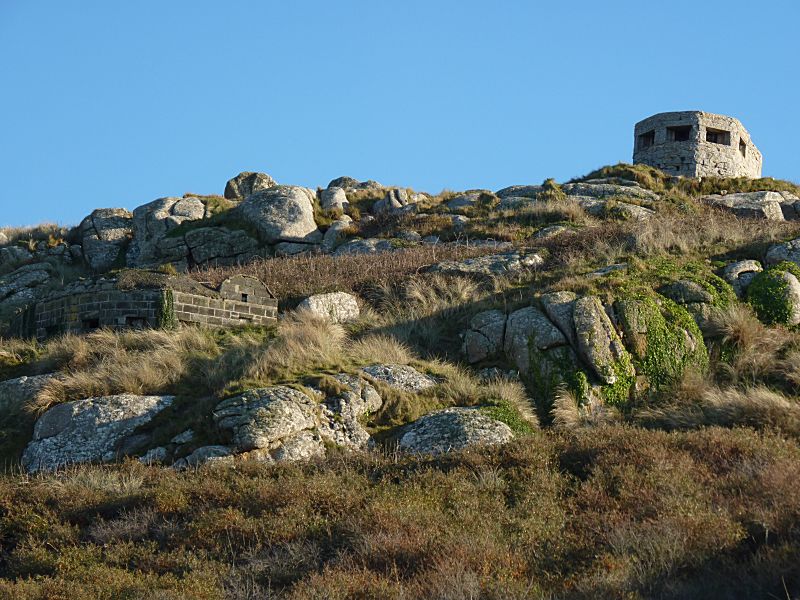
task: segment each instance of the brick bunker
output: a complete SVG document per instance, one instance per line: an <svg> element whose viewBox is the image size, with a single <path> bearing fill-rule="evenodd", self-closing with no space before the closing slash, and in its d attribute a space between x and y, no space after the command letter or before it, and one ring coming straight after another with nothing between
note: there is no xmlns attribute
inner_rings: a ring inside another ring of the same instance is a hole
<svg viewBox="0 0 800 600"><path fill-rule="evenodd" d="M762 169L762 155L753 143L749 134L740 121L732 117L697 111L659 113L635 124L633 162L652 166L670 174L689 177L737 177L760 178Z"/></svg>
<svg viewBox="0 0 800 600"><path fill-rule="evenodd" d="M101 278L95 280L75 282L27 307L17 315L12 324L12 332L21 337L35 337L40 339L66 332L78 333L91 331L100 328L120 329L131 328L170 328L180 324L193 324L214 327L245 325L263 325L277 321L277 301L262 282L253 277L237 275L226 280L216 289L181 276L170 276L149 272L129 272L112 279Z"/></svg>

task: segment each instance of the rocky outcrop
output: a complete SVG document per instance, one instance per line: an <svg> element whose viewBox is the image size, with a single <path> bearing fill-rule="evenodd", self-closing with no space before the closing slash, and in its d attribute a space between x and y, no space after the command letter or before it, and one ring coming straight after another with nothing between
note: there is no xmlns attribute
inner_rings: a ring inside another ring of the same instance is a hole
<svg viewBox="0 0 800 600"><path fill-rule="evenodd" d="M33 438L23 453L22 464L27 471L52 470L68 464L99 461L106 462L114 459L131 434L140 426L150 421L153 417L172 403L173 396L140 396L129 394L112 396L86 399L60 404L46 411L35 423Z"/></svg>
<svg viewBox="0 0 800 600"><path fill-rule="evenodd" d="M591 296L576 299L574 307L574 320L578 354L585 361L604 384L613 385L623 378L631 378L635 375L629 355L599 299Z"/></svg>
<svg viewBox="0 0 800 600"><path fill-rule="evenodd" d="M624 202L625 198L636 200L639 204L648 204L656 201L660 198L656 193L638 186L635 182L630 182L626 185L607 183L576 182L578 183L566 183L561 186L562 191L568 196L589 197L600 199L606 199L613 198Z"/></svg>
<svg viewBox="0 0 800 600"><path fill-rule="evenodd" d="M44 291L48 288L55 271L51 264L42 262L23 266L6 275L0 277L0 301L7 306L20 305L32 302Z"/></svg>
<svg viewBox="0 0 800 600"><path fill-rule="evenodd" d="M322 234L315 223L313 206L314 196L310 190L297 186L281 185L257 192L249 196L237 207L232 209L238 217L252 225L258 232L263 242L271 244L282 242L296 242L310 244L322 242Z"/></svg>
<svg viewBox="0 0 800 600"><path fill-rule="evenodd" d="M362 416L379 408L383 404L380 395L369 383L354 375L340 374L334 377L336 389L327 396L323 391L317 390L319 396L313 398L301 391L284 386L275 386L250 390L241 395L221 402L214 412L214 419L218 427L231 435L231 450L247 458L267 461L298 460L325 455L325 441L352 449L365 449L370 437L359 421Z"/></svg>
<svg viewBox="0 0 800 600"><path fill-rule="evenodd" d="M130 245L126 257L128 266L140 268L156 266L168 262L186 266L185 262L187 249L183 239L166 237L169 232L185 221L192 221L204 218L206 209L204 203L199 198L193 197L181 198L170 197L158 199L133 210L133 240Z"/></svg>
<svg viewBox="0 0 800 600"><path fill-rule="evenodd" d="M219 265L242 264L264 254L259 249L259 243L242 230L234 230L223 227L206 227L189 230L185 235L183 239L193 264L214 264Z"/></svg>
<svg viewBox="0 0 800 600"><path fill-rule="evenodd" d="M266 173L254 172L242 172L227 182L224 192L225 199L240 200L244 199L252 194L273 187L277 185L274 179Z"/></svg>
<svg viewBox="0 0 800 600"><path fill-rule="evenodd" d="M462 449L466 447L505 444L513 438L513 432L507 425L488 416L475 408L449 408L429 414L407 426L398 444L399 449L409 452L427 454L439 454Z"/></svg>
<svg viewBox="0 0 800 600"><path fill-rule="evenodd" d="M298 311L306 311L311 313L316 316L334 323L347 323L358 319L360 312L359 306L356 297L350 294L343 292L333 292L335 293L319 294L311 296L303 300L297 307Z"/></svg>
<svg viewBox="0 0 800 600"><path fill-rule="evenodd" d="M322 251L330 253L343 244L346 240L349 232L352 226L352 219L346 215L342 215L338 220L331 224L325 232L321 246Z"/></svg>
<svg viewBox="0 0 800 600"><path fill-rule="evenodd" d="M760 191L756 192L738 193L724 195L711 195L702 197L701 200L721 209L728 211L739 217L780 221L784 220L783 211L781 206L784 199L778 192Z"/></svg>
<svg viewBox="0 0 800 600"><path fill-rule="evenodd" d="M495 193L497 197L503 199L515 197L516 198L522 198L535 199L544 189L544 187L540 185L513 185L499 190Z"/></svg>
<svg viewBox="0 0 800 600"><path fill-rule="evenodd" d="M513 312L509 315L506 325L504 344L504 351L507 358L513 362L521 374L526 375L530 374L531 366L531 351L544 352L553 348L566 345L566 339L559 329L551 323L544 313L533 307L526 307Z"/></svg>
<svg viewBox="0 0 800 600"><path fill-rule="evenodd" d="M100 272L108 271L118 260L120 255L133 233L132 225L133 217L129 211L120 208L96 209L83 220L80 226L83 255L86 261L93 270Z"/></svg>
<svg viewBox="0 0 800 600"><path fill-rule="evenodd" d="M410 194L404 189L392 189L387 191L383 199L376 202L372 207L371 214L378 215L391 214L412 211L417 200L416 194Z"/></svg>

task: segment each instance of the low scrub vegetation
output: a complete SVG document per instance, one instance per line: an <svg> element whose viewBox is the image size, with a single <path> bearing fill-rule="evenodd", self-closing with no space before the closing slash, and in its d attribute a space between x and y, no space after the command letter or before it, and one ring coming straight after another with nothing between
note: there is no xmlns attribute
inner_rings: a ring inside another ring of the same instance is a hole
<svg viewBox="0 0 800 600"><path fill-rule="evenodd" d="M272 466L245 462L237 469L204 468L182 474L131 463L115 467L78 467L55 474L25 478L11 475L0 478L0 521L3 529L0 595L6 598L184 598L188 599L321 598L581 598L791 597L799 592L800 504L795 489L800 472L800 447L774 434L712 428L700 432L668 433L614 426L574 433L537 435L500 448L457 453L438 458L372 454L335 458L319 463Z"/></svg>

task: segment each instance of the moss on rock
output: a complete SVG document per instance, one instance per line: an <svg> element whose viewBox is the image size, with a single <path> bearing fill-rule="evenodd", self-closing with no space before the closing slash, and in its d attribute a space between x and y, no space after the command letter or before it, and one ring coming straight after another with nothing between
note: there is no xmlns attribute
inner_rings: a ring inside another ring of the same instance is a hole
<svg viewBox="0 0 800 600"><path fill-rule="evenodd" d="M747 299L760 320L766 324L781 324L793 326L797 325L797 315L800 310L795 295L791 293L792 279L788 275L800 280L800 267L791 262L785 261L773 266L755 276L747 291Z"/></svg>
<svg viewBox="0 0 800 600"><path fill-rule="evenodd" d="M707 370L709 361L708 352L700 330L695 321L685 308L666 298L658 299L654 294L620 299L615 305L626 344L632 355L637 373L646 377L648 386L651 390L658 391L674 383L690 368L703 372Z"/></svg>

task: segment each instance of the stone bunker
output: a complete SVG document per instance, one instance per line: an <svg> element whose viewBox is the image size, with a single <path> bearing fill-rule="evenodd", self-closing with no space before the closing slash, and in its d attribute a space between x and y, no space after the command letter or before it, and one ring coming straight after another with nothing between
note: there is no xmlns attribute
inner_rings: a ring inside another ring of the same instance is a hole
<svg viewBox="0 0 800 600"><path fill-rule="evenodd" d="M255 278L238 274L226 280L216 289L182 276L170 276L153 272L131 271L122 273L115 278L104 278L75 282L25 308L17 314L11 326L12 333L21 337L42 339L62 333L85 333L101 328L120 329L171 328L179 324L191 324L215 327L224 327L244 325L263 325L277 321L277 301L264 284Z"/></svg>
<svg viewBox="0 0 800 600"><path fill-rule="evenodd" d="M731 117L698 111L660 113L638 122L634 129L634 142L633 163L653 166L672 175L698 178L707 177L737 177L760 178L762 169L762 155L753 143L749 134L739 120Z"/></svg>

